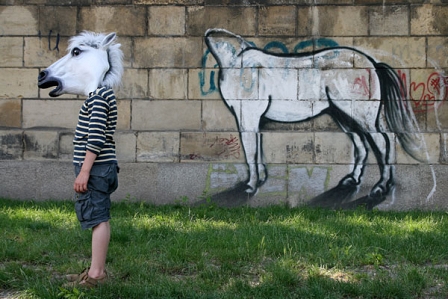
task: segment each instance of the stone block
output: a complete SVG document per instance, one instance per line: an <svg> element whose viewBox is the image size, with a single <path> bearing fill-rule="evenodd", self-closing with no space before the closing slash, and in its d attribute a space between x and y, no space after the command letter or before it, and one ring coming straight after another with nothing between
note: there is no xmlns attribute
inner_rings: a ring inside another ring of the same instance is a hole
<svg viewBox="0 0 448 299"><path fill-rule="evenodd" d="M384 62L397 69L409 67L418 68L422 68L426 67L426 43L425 38L415 37L373 37L371 38L355 38L354 42L354 46L363 49L376 49L370 54L378 61Z"/></svg>
<svg viewBox="0 0 448 299"><path fill-rule="evenodd" d="M146 8L141 6L91 6L87 7L81 7L77 26L77 31L88 30L98 32L116 32L118 36L144 36L146 33ZM120 20L120 25L117 27L117 20Z"/></svg>
<svg viewBox="0 0 448 299"><path fill-rule="evenodd" d="M187 14L188 12L187 25L187 34L195 36L204 36L207 29L214 28L222 28L243 36L244 35L256 35L256 9L253 7L218 6L195 6L193 7L188 7Z"/></svg>
<svg viewBox="0 0 448 299"><path fill-rule="evenodd" d="M21 160L23 157L23 131L19 130L0 130L0 160Z"/></svg>
<svg viewBox="0 0 448 299"><path fill-rule="evenodd" d="M298 7L297 12L298 17L297 18L297 34L300 36L310 36L310 35L314 36L318 34L319 30L318 26L319 22L318 14L318 9L317 5L312 7Z"/></svg>
<svg viewBox="0 0 448 299"><path fill-rule="evenodd" d="M4 68L3 68L0 74L0 98L36 98L38 95L37 79L39 70L35 69Z"/></svg>
<svg viewBox="0 0 448 299"><path fill-rule="evenodd" d="M185 33L186 11L185 7L179 6L149 6L149 29L149 35L175 36L184 35Z"/></svg>
<svg viewBox="0 0 448 299"><path fill-rule="evenodd" d="M395 36L400 35L409 35L409 10L408 6L403 5L399 6L397 5L395 6L384 6L372 7L369 16L369 25L370 35L375 36L391 35Z"/></svg>
<svg viewBox="0 0 448 299"><path fill-rule="evenodd" d="M48 161L0 161L0 179L2 183L0 190L0 197L5 198L28 200L73 200L75 193L73 190L74 174L74 167L70 162Z"/></svg>
<svg viewBox="0 0 448 299"><path fill-rule="evenodd" d="M122 84L116 93L117 98L132 99L145 98L149 96L148 87L148 70L144 69L125 69L122 80Z"/></svg>
<svg viewBox="0 0 448 299"><path fill-rule="evenodd" d="M187 99L187 85L188 79L187 74L187 70L183 69L151 69L149 79L150 77L149 83L150 97L156 99L163 99L167 100L172 99Z"/></svg>
<svg viewBox="0 0 448 299"><path fill-rule="evenodd" d="M39 130L28 130L24 132L24 151L23 155L25 160L53 160L58 158L59 139L59 135L57 131Z"/></svg>
<svg viewBox="0 0 448 299"><path fill-rule="evenodd" d="M222 100L207 100L203 101L202 114L202 125L204 131L238 131L237 123L233 114Z"/></svg>
<svg viewBox="0 0 448 299"><path fill-rule="evenodd" d="M269 6L264 9L259 10L259 26L258 30L259 34L263 35L280 36L294 36L296 31L295 25L297 12L294 6Z"/></svg>
<svg viewBox="0 0 448 299"><path fill-rule="evenodd" d="M198 5L203 3L203 0L134 0L133 3L137 5Z"/></svg>
<svg viewBox="0 0 448 299"><path fill-rule="evenodd" d="M202 38L188 37L190 38L171 37L163 38L160 37L156 38L135 38L134 58L135 60L133 65L137 68L168 68L172 67L179 68L195 68L200 67L202 55Z"/></svg>
<svg viewBox="0 0 448 299"><path fill-rule="evenodd" d="M262 153L266 163L281 164L304 164L313 163L315 154L315 150L314 133L302 132L298 133L284 132L262 132Z"/></svg>
<svg viewBox="0 0 448 299"><path fill-rule="evenodd" d="M443 164L448 164L448 135L447 133L443 133L442 135L441 133L440 148L440 153L441 151L440 159L440 163Z"/></svg>
<svg viewBox="0 0 448 299"><path fill-rule="evenodd" d="M315 132L315 155L316 163L321 164L350 164L354 162L354 154L352 142L349 137L344 133L328 132Z"/></svg>
<svg viewBox="0 0 448 299"><path fill-rule="evenodd" d="M431 107L427 107L432 109L427 109L427 126L426 130L430 132L447 132L448 130L448 106L445 101L440 101L435 103L436 104Z"/></svg>
<svg viewBox="0 0 448 299"><path fill-rule="evenodd" d="M416 133L416 145L420 148L417 152L418 157L423 160L421 161L416 160L405 151L399 142L396 143L396 156L397 164L438 164L441 156L441 138L440 134L436 133Z"/></svg>
<svg viewBox="0 0 448 299"><path fill-rule="evenodd" d="M157 163L156 180L153 185L146 183L142 184L146 186L150 194L152 189L154 192L154 204L170 204L179 203L179 201L185 199L189 203L193 204L202 196L207 180L208 168L208 164L203 163L193 164L171 163ZM155 163L144 163L144 165L152 165Z"/></svg>
<svg viewBox="0 0 448 299"><path fill-rule="evenodd" d="M344 168L345 172L345 166L335 165L337 166L319 165L320 166L312 165L300 165L292 164L288 166L288 186L287 184L288 195L287 202L290 207L297 207L306 204L311 199L325 192L329 187L328 185L330 176L337 176L333 168L335 167Z"/></svg>
<svg viewBox="0 0 448 299"><path fill-rule="evenodd" d="M409 210L422 210L427 209L430 204L442 201L446 204L446 196L442 193L447 190L443 184L437 184L437 180L441 180L440 174L436 171L441 167L436 165L397 165L395 168L395 186L394 195L387 198L386 201L379 205L377 209L384 210L406 211Z"/></svg>
<svg viewBox="0 0 448 299"><path fill-rule="evenodd" d="M0 99L0 127L14 127L19 128L21 127L22 113L22 104L20 99Z"/></svg>
<svg viewBox="0 0 448 299"><path fill-rule="evenodd" d="M315 119L299 122L279 122L273 121L263 118L262 117L259 127L261 131L276 131L299 132L312 131L313 129L313 124L315 123Z"/></svg>
<svg viewBox="0 0 448 299"><path fill-rule="evenodd" d="M203 69L190 69L188 73L188 99L221 99L221 96L219 92L218 81L218 77L219 69L215 68L216 69L201 68Z"/></svg>
<svg viewBox="0 0 448 299"><path fill-rule="evenodd" d="M448 39L445 37L431 37L427 37L428 41L427 51L428 59L428 67L434 67L439 68L437 67L448 68ZM430 62L434 62L434 65L431 65Z"/></svg>
<svg viewBox="0 0 448 299"><path fill-rule="evenodd" d="M324 114L314 119L312 123L310 122L308 123L313 124L313 129L316 131L332 131L341 132L341 128L338 125L333 119L332 117L327 114Z"/></svg>
<svg viewBox="0 0 448 299"><path fill-rule="evenodd" d="M74 134L71 132L61 132L59 135L59 160L62 161L72 162L73 160L73 154L74 148L73 144Z"/></svg>
<svg viewBox="0 0 448 299"><path fill-rule="evenodd" d="M62 99L60 100L23 100L23 128L40 127L51 127L75 129L78 119L78 114L83 102L84 101L76 100Z"/></svg>
<svg viewBox="0 0 448 299"><path fill-rule="evenodd" d="M133 0L92 0L93 4L98 5L103 5L120 4L132 4Z"/></svg>
<svg viewBox="0 0 448 299"><path fill-rule="evenodd" d="M45 37L50 36L50 31L53 38L58 34L62 36L70 36L76 34L77 8L76 6L39 6L39 15L41 16L39 19L39 30Z"/></svg>
<svg viewBox="0 0 448 299"><path fill-rule="evenodd" d="M37 35L38 31L38 10L36 6L0 6L0 36L12 36L33 35Z"/></svg>
<svg viewBox="0 0 448 299"><path fill-rule="evenodd" d="M179 147L180 143L179 132L139 132L137 140L137 162L179 162Z"/></svg>
<svg viewBox="0 0 448 299"><path fill-rule="evenodd" d="M38 4L42 5L61 6L85 6L90 5L96 0L26 0L27 4Z"/></svg>
<svg viewBox="0 0 448 299"><path fill-rule="evenodd" d="M372 5L372 4L383 5L385 4L385 2L381 0L355 0L354 3L355 4ZM425 0L397 0L393 2L397 4L419 3L421 3ZM332 0L328 0L330 1ZM351 4L351 1L350 2Z"/></svg>
<svg viewBox="0 0 448 299"><path fill-rule="evenodd" d="M24 58L24 63L26 67L38 67L45 68L49 66L67 54L66 51L68 40L67 38L61 37L58 41L54 34L52 37L41 38L35 37L25 37ZM37 78L35 78L36 82L37 85Z"/></svg>
<svg viewBox="0 0 448 299"><path fill-rule="evenodd" d="M156 101L142 100L132 100L132 130L200 130L201 126L201 101L182 101L172 100L164 101L160 100Z"/></svg>
<svg viewBox="0 0 448 299"><path fill-rule="evenodd" d="M0 60L0 67L21 67L23 64L23 37L8 37L2 36L4 37L0 37L0 53L2 53Z"/></svg>
<svg viewBox="0 0 448 299"><path fill-rule="evenodd" d="M121 49L123 53L123 65L125 68L129 68L132 66L133 60L132 52L133 44L132 37L120 36L118 36L117 41L117 43L121 44Z"/></svg>
<svg viewBox="0 0 448 299"><path fill-rule="evenodd" d="M116 151L117 159L119 163L124 162L136 162L136 133L132 132L125 132L117 131L114 135L114 139L116 143Z"/></svg>
<svg viewBox="0 0 448 299"><path fill-rule="evenodd" d="M364 6L315 6L317 7L305 8L300 8L298 11L298 34L302 36L310 35L331 36L364 36L368 34L368 8Z"/></svg>
<svg viewBox="0 0 448 299"><path fill-rule="evenodd" d="M448 8L446 5L442 5L426 4L427 5L411 6L411 23L410 23L412 35L448 35L448 25L446 21L448 17Z"/></svg>
<svg viewBox="0 0 448 299"><path fill-rule="evenodd" d="M181 162L202 162L207 161L230 162L244 162L245 160L244 150L238 132L204 132L206 133L198 132L183 132L181 135L180 145L181 144L180 154Z"/></svg>
<svg viewBox="0 0 448 299"><path fill-rule="evenodd" d="M117 125L117 129L120 130L129 130L131 127L131 100L122 100L118 99L117 102L118 116Z"/></svg>

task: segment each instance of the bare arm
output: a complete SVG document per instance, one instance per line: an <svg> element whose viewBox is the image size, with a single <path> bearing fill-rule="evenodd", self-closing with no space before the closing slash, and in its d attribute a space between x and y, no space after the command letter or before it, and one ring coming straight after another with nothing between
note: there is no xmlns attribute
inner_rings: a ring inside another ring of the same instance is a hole
<svg viewBox="0 0 448 299"><path fill-rule="evenodd" d="M87 191L88 191L88 181L90 176L90 172L93 164L97 156L97 155L92 152L88 150L86 150L86 155L80 172L75 180L74 184L74 188L75 192L79 193L83 193Z"/></svg>

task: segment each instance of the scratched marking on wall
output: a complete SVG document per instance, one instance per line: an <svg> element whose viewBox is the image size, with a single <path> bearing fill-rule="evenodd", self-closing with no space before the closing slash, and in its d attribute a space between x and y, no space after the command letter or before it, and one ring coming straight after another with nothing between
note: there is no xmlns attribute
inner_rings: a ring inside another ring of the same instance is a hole
<svg viewBox="0 0 448 299"><path fill-rule="evenodd" d="M217 161L240 162L244 160L239 136L233 133L205 133L201 134L191 133L183 133L181 138L182 146L181 151L181 156L184 161Z"/></svg>

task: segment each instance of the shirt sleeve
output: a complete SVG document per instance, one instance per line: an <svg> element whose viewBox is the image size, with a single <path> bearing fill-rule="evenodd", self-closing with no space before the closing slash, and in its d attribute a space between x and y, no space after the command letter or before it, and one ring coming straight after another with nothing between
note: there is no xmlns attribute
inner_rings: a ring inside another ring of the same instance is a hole
<svg viewBox="0 0 448 299"><path fill-rule="evenodd" d="M106 138L105 130L106 130L109 106L103 97L96 95L90 100L88 107L90 117L89 122L88 135L88 139L86 149L98 155L105 144Z"/></svg>

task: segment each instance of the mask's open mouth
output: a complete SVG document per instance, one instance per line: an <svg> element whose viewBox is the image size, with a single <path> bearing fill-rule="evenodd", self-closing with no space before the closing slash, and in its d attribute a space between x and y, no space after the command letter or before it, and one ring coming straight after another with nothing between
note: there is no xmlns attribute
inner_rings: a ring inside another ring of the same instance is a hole
<svg viewBox="0 0 448 299"><path fill-rule="evenodd" d="M53 78L48 76L48 72L46 71L41 71L38 77L38 87L44 89L56 86L53 90L48 93L52 97L56 97L60 95L61 94L62 86L62 82L58 79Z"/></svg>

